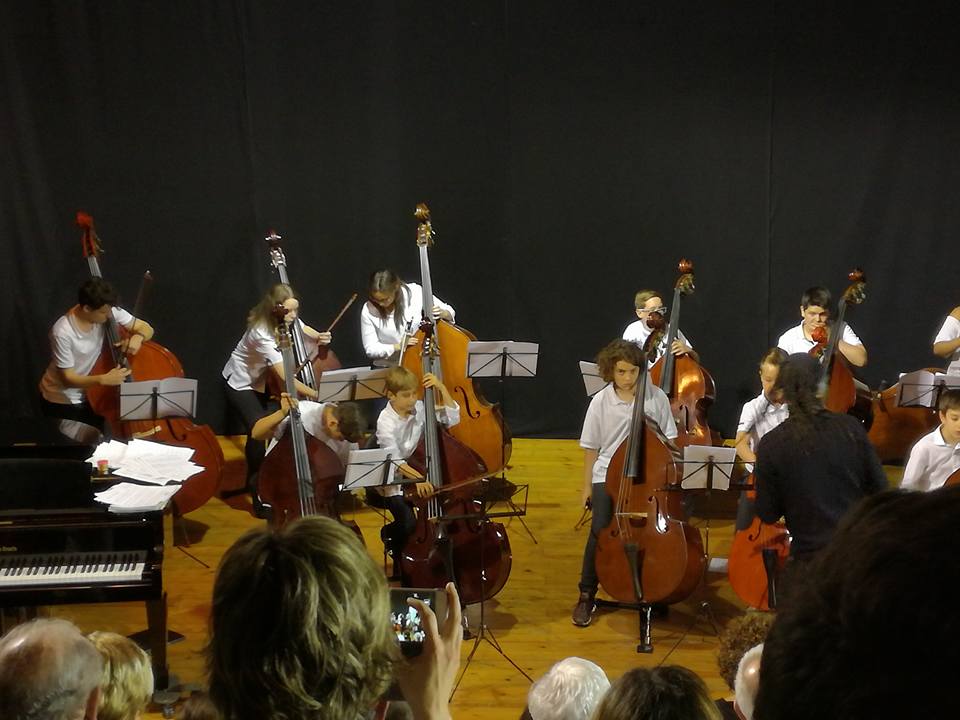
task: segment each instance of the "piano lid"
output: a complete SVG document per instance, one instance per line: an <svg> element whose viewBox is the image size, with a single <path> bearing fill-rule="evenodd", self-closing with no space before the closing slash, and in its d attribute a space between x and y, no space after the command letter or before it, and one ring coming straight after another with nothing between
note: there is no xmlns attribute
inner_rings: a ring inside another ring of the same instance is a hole
<svg viewBox="0 0 960 720"><path fill-rule="evenodd" d="M90 456L101 440L101 434L98 429L80 422L42 417L0 418L0 458L54 458L83 460Z"/></svg>

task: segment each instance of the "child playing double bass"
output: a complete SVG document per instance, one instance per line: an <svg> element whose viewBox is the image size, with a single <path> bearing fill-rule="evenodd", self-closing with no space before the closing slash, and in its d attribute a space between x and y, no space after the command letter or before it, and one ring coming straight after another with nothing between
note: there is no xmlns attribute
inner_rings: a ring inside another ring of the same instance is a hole
<svg viewBox="0 0 960 720"><path fill-rule="evenodd" d="M801 323L783 333L778 339L777 346L788 354L807 353L819 344L814 336L819 332L827 330L831 312L832 298L829 290L823 287L814 287L806 290L802 295L800 309ZM849 325L844 323L842 335L837 345L837 350L852 365L863 368L867 363L867 352L862 342Z"/></svg>
<svg viewBox="0 0 960 720"><path fill-rule="evenodd" d="M424 402L418 399L418 381L416 375L402 366L393 366L385 378L387 405L378 416L376 434L379 447L387 450L396 458L409 458L417 448L424 430ZM416 521L411 505L407 502L398 484L367 491L366 500L371 506L388 510L394 519L380 532L387 551L396 561L415 527ZM447 427L458 425L460 417L460 408L444 384L433 373L426 373L421 381L425 389L434 388L439 395L436 405L436 420ZM434 491L429 482L417 482L415 488L419 498L429 497ZM422 475L404 462L398 469L407 477L422 480Z"/></svg>
<svg viewBox="0 0 960 720"><path fill-rule="evenodd" d="M960 468L960 390L946 390L940 396L938 406L941 425L918 440L911 450L900 487L905 489L925 491L934 490L943 486L947 479Z"/></svg>
<svg viewBox="0 0 960 720"><path fill-rule="evenodd" d="M667 310L659 293L653 290L639 290L635 296L635 310L638 320L628 325L623 334L623 339L633 342L643 348L653 329L649 324L650 316L655 313L665 318ZM688 354L694 361L699 361L699 356L693 349L689 341L678 327L676 338L673 343L671 351L674 355ZM667 335L665 326L660 344L650 352L648 360L651 366L664 354Z"/></svg>
<svg viewBox="0 0 960 720"><path fill-rule="evenodd" d="M608 344L598 355L597 362L601 377L609 384L593 397L586 413L580 444L584 451L584 481L581 499L584 505L593 509L592 522L583 555L581 576L579 585L580 595L572 615L573 624L582 627L588 626L592 620L598 583L595 560L597 536L612 520L613 502L605 487L607 468L616 450L629 434L640 369L646 358L638 345L623 339L617 339ZM644 400L644 414L658 424L662 434L672 441L678 434L667 395L652 383L647 382Z"/></svg>
<svg viewBox="0 0 960 720"><path fill-rule="evenodd" d="M325 444L337 454L343 464L347 464L350 452L358 448L358 444L363 438L363 432L366 422L356 404L348 402L338 403L321 403L307 400L299 401L290 398L287 393L282 393L279 409L259 419L254 425L251 431L251 438L258 441L279 440L286 431L289 424L288 418L291 407L297 407L305 431ZM272 443L265 452L269 454L273 447Z"/></svg>

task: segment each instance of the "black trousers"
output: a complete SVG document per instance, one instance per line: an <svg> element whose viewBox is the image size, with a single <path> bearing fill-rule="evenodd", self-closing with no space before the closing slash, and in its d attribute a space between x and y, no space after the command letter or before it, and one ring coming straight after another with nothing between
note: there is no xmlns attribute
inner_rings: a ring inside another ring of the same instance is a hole
<svg viewBox="0 0 960 720"><path fill-rule="evenodd" d="M373 507L386 510L392 514L393 521L385 525L381 532L381 536L388 551L392 554L394 558L398 558L410 536L414 531L416 524L416 519L412 508L402 495L398 495L386 497L368 487L365 494L367 503Z"/></svg>
<svg viewBox="0 0 960 720"><path fill-rule="evenodd" d="M247 434L247 438L245 446L245 456L247 467L247 485L252 488L255 484L256 475L265 455L266 443L252 439L250 433L255 423L261 418L280 408L279 404L264 393L248 390L239 391L231 387L225 382L228 403L240 416Z"/></svg>
<svg viewBox="0 0 960 720"><path fill-rule="evenodd" d="M81 422L97 428L102 434L105 430L105 418L95 413L87 402L80 404L53 403L41 397L41 408L44 416Z"/></svg>

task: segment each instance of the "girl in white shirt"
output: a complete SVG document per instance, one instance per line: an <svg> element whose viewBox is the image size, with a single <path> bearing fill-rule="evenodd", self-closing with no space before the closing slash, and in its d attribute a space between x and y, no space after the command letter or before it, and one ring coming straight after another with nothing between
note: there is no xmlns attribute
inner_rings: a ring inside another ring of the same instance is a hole
<svg viewBox="0 0 960 720"><path fill-rule="evenodd" d="M412 336L416 331L422 316L423 306L422 287L415 283L404 283L391 269L381 269L371 275L368 287L369 300L365 303L361 311L361 335L364 349L368 358L388 364L395 364L402 350L401 344L414 345L416 341ZM434 296L432 314L434 318L455 322L455 312L453 307Z"/></svg>

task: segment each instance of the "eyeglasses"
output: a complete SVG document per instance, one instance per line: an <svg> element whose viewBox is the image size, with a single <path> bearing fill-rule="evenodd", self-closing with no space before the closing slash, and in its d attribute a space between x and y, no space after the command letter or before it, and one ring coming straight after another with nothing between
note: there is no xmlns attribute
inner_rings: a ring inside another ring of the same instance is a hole
<svg viewBox="0 0 960 720"><path fill-rule="evenodd" d="M656 313L662 315L666 315L667 309L664 305L656 308L643 308L641 312L652 313Z"/></svg>

